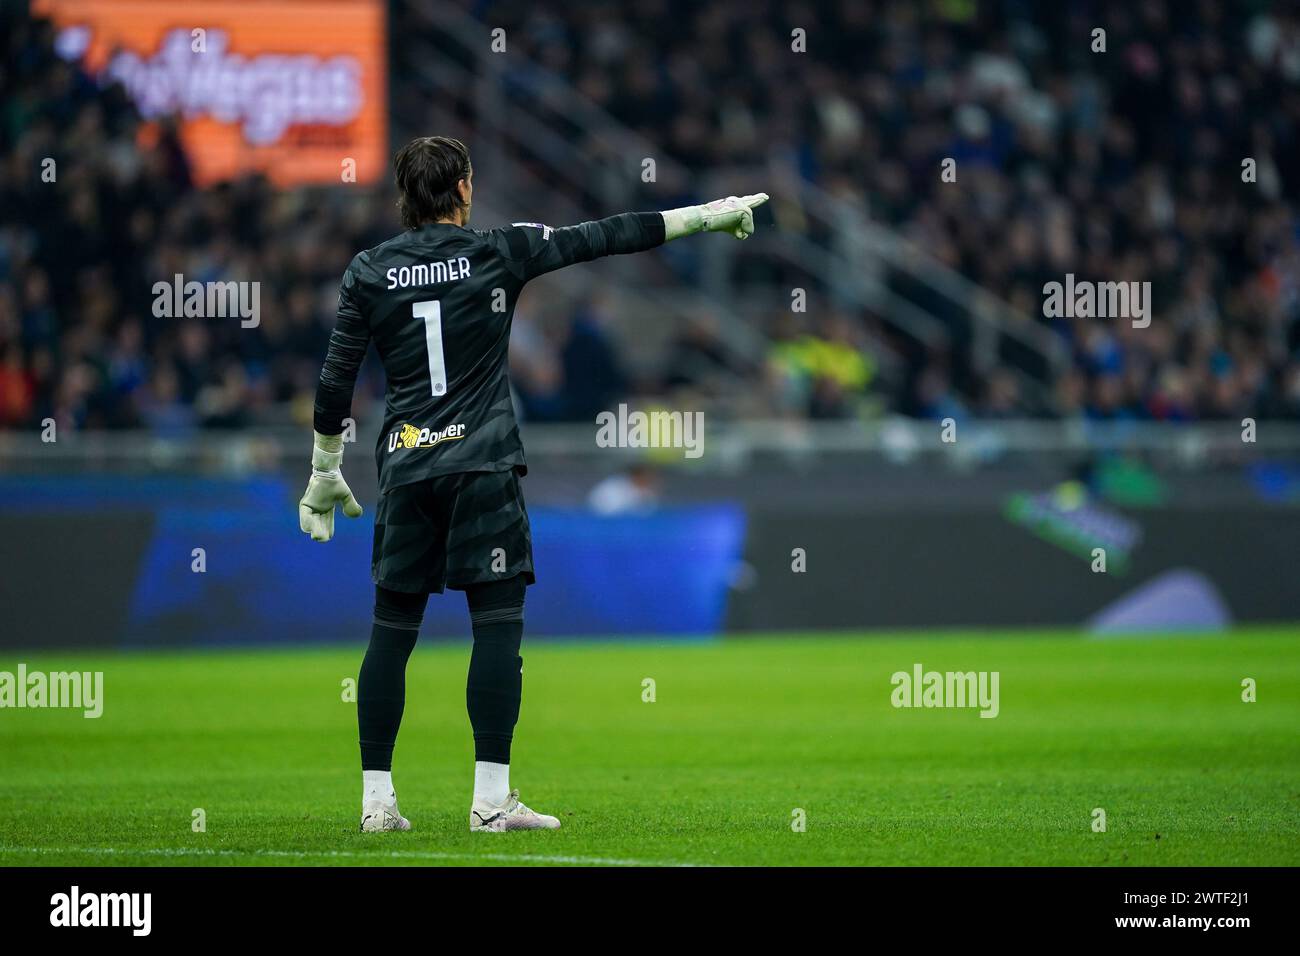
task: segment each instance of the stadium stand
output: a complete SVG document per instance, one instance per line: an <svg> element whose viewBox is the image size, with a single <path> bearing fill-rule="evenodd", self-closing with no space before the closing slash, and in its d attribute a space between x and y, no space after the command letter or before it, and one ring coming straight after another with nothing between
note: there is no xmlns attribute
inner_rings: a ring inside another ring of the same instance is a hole
<svg viewBox="0 0 1300 956"><path fill-rule="evenodd" d="M1093 19L1058 5L941 3L923 14L915 4L849 0L794 8L762 0L694 3L650 0L611 16L607 5L580 0L540 14L527 2L461 6L463 19L506 28L514 61L527 61L703 179L734 168L787 169L1010 306L1018 321L1043 326L1070 357L1040 402L1031 402L1014 352L977 364L961 333L932 344L899 333L894 314L836 301L834 290L813 284L808 312L787 310L790 285L804 280L768 263L762 243L735 264L744 282L771 293L743 318L763 333L758 352L737 349L718 309L684 310L666 318L663 343L644 352L600 282L565 298L562 308L520 308L514 353L516 388L527 419L577 422L629 395L726 403L740 417L849 418L893 411L919 417L1045 417L1173 421L1300 416L1300 268L1293 169L1300 168L1300 20L1279 10L1230 19L1217 4L1101 3ZM76 429L146 428L163 434L305 420L332 319L338 279L352 253L395 231L388 188L276 190L258 177L197 189L173 129L141 122L119 87L103 87L57 55L55 30L43 20L6 23L0 130L0 429L33 428L47 416ZM152 279L180 272L199 278L259 278L265 321L256 329L152 315ZM1150 281L1157 323L1140 331L1109 319L1044 319L1042 286L1071 273L1082 279ZM778 230L826 248L837 240L802 222L774 188ZM665 257L652 268L704 287L700 267ZM420 35L399 21L392 30L395 70ZM31 188L43 157L58 161L59 190ZM792 30L807 29L807 64L788 65ZM370 367L358 401L373 404L383 387ZM1094 18L1107 23L1106 54L1091 51ZM956 159L957 183L941 181L943 159ZM1254 181L1241 181L1244 159L1253 160ZM609 212L577 198L586 216ZM523 159L510 177L526 183ZM924 292L902 291L924 307Z"/></svg>

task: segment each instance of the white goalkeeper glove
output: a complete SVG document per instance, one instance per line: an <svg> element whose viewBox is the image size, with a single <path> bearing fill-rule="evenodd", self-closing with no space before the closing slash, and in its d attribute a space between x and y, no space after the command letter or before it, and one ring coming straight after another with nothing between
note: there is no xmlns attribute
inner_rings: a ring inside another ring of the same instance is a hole
<svg viewBox="0 0 1300 956"><path fill-rule="evenodd" d="M312 459L312 474L305 493L299 503L300 529L317 541L328 541L333 537L335 505L340 503L344 514L353 518L361 516L363 510L341 475L340 466L343 453L342 435L327 436L314 432L314 445Z"/></svg>
<svg viewBox="0 0 1300 956"><path fill-rule="evenodd" d="M665 241L704 231L727 232L742 240L754 233L753 210L770 198L765 192L741 197L732 196L701 205L681 208L662 212L665 224Z"/></svg>

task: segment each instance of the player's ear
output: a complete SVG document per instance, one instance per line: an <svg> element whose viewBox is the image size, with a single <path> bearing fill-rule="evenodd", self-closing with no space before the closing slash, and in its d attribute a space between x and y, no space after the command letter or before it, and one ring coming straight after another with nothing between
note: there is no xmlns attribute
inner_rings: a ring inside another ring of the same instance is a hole
<svg viewBox="0 0 1300 956"><path fill-rule="evenodd" d="M468 211L471 203L472 195L472 186L468 177L459 180L457 183L457 192L464 215L465 221L468 222Z"/></svg>

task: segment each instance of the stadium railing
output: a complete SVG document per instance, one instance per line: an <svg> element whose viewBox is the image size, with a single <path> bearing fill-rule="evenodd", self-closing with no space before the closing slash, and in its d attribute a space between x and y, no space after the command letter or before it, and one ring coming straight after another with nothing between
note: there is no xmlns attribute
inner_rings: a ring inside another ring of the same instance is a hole
<svg viewBox="0 0 1300 956"><path fill-rule="evenodd" d="M1014 457L1062 464L1088 455L1127 455L1176 471L1263 461L1300 462L1300 423L1261 421L1252 441L1243 441L1243 427L1231 422L1172 425L1150 422L1007 420L966 420L956 425L956 441L943 441L940 423L890 416L870 422L787 420L707 421L700 458L686 459L678 448L611 448L598 445L596 424L521 424L530 459L552 459L600 472L637 459L674 466L695 474L722 474L743 470L751 461L864 462L879 464L927 464L940 470L991 467ZM201 431L182 436L163 436L141 431L64 432L53 443L29 432L0 432L0 475L95 470L122 473L189 471L239 473L301 465L310 443L303 426L284 426ZM356 472L370 472L371 439L380 425L363 421L351 460Z"/></svg>

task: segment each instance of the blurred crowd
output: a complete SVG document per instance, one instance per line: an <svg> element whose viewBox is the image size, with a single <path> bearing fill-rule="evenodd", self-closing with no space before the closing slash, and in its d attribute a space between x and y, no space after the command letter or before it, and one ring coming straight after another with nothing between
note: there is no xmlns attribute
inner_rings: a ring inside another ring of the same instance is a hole
<svg viewBox="0 0 1300 956"><path fill-rule="evenodd" d="M165 433L201 427L240 427L292 402L307 413L332 323L339 276L356 249L383 239L372 196L355 193L340 203L325 193L273 191L261 178L249 178L204 191L195 187L174 129L145 127L118 86L102 89L78 68L54 55L54 31L46 21L10 22L0 83L1 206L6 212L0 227L0 426L28 426L50 417L66 428L146 427ZM180 273L189 281L260 279L260 314L277 317L246 329L238 321L155 317L153 285Z"/></svg>
<svg viewBox="0 0 1300 956"><path fill-rule="evenodd" d="M339 279L354 253L389 238L398 228L391 186L278 190L254 175L210 188L197 188L174 126L143 124L119 86L102 88L76 65L56 55L56 30L45 20L10 19L6 24L0 87L0 412L0 428L35 428L48 418L72 429L143 428L171 436L202 428L239 428L261 423L310 422L316 382L334 321ZM589 420L632 390L650 394L712 374L695 359L696 335L685 331L664 368L648 373L623 359L610 332L617 306L591 292L573 302L556 295L520 307L516 320L517 397L524 417L544 421ZM258 281L259 321L251 327L242 320L156 316L154 285L180 274L186 282ZM359 379L354 411L362 418L383 401L382 369L372 353ZM726 360L714 333L703 347Z"/></svg>
<svg viewBox="0 0 1300 956"><path fill-rule="evenodd" d="M617 5L579 0L546 8L524 0L470 5L534 58L569 79L588 96L693 169L789 165L836 197L860 204L942 261L1058 333L1073 355L1073 370L1058 378L1049 409L1057 415L1169 420L1300 415L1300 252L1296 216L1300 163L1300 21L1294 5L1210 0L1128 0L1069 3L883 0L649 0ZM913 415L1013 415L1022 407L1018 376L1004 368L973 378L959 357L942 351L904 355L909 372L884 405ZM862 374L822 374L804 360L828 343L886 349L861 315L829 338L812 310L806 320L784 316L771 329L778 372L791 367L806 380L804 411L845 415ZM1156 321L1145 330L1115 320L1043 318L1043 286L1068 274L1092 281L1150 281ZM942 160L955 159L956 183L940 179Z"/></svg>
<svg viewBox="0 0 1300 956"><path fill-rule="evenodd" d="M1266 4L1137 0L1075 4L941 0L921 2L735 0L476 4L465 8L509 32L512 55L534 58L694 170L781 165L899 230L937 258L1059 334L1072 356L1071 369L1056 379L1047 411L1061 417L1191 419L1300 415L1300 240L1296 212L1300 150L1300 18ZM103 88L54 52L54 30L42 20L6 20L0 97L0 428L30 427L49 417L78 428L146 427L163 432L307 417L332 322L339 277L353 253L396 231L388 188L275 190L255 176L207 190L195 188L174 128L142 124L118 87ZM527 418L584 421L630 392L696 388L720 375L753 382L753 413L835 418L892 410L919 416L1012 416L1026 411L1014 367L976 376L958 352L909 347L887 333L879 317L823 308L772 314L765 361L737 360L707 315L683 321L652 374L634 366L610 330L611 304L594 295L553 322L534 321L522 307L515 346L519 398ZM1151 282L1155 322L1140 330L1121 320L1044 318L1042 286L1069 273L1082 280ZM259 279L261 325L154 316L152 283L179 273L196 280ZM374 402L383 388L371 358L358 400ZM956 159L957 182L940 179L943 159ZM807 52L792 54L792 32L801 30Z"/></svg>

